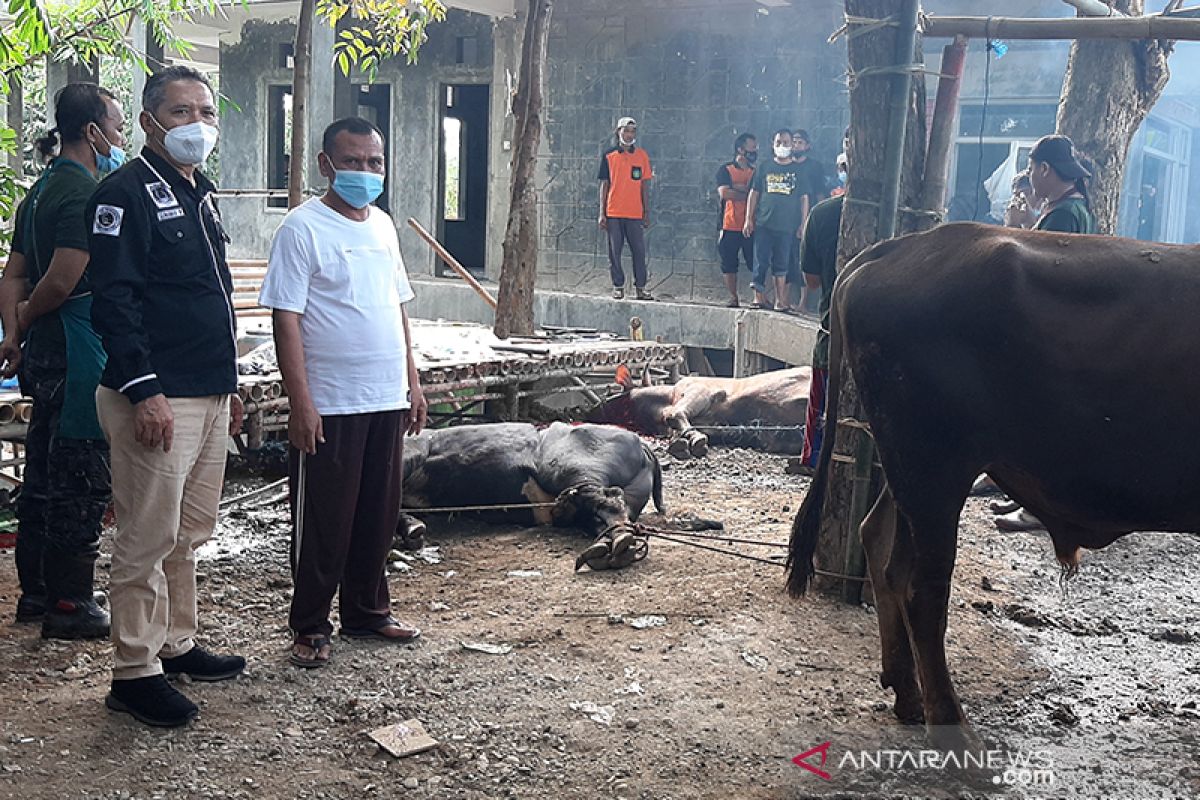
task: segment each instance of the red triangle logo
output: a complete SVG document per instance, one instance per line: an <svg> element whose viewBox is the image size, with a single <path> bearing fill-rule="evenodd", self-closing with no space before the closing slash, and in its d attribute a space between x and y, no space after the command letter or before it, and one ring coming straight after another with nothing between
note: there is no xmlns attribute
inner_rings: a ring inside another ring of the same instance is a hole
<svg viewBox="0 0 1200 800"><path fill-rule="evenodd" d="M794 764L815 774L825 780L831 780L831 774L820 768L825 766L831 742L827 741L796 756L791 760ZM820 754L820 762L819 767L809 763L807 759L816 754Z"/></svg>

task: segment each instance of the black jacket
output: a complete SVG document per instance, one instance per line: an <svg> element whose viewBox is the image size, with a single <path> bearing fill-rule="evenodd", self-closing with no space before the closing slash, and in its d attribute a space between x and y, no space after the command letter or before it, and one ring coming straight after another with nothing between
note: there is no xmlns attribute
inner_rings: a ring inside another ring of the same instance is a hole
<svg viewBox="0 0 1200 800"><path fill-rule="evenodd" d="M100 384L124 393L133 404L159 393L172 397L195 397L234 393L237 388L236 355L236 323L231 296L232 281L225 257L226 238L212 194L216 187L197 170L193 187L170 163L147 148L141 155L103 181L87 206L90 259L88 268L93 290L92 320L109 358Z"/></svg>

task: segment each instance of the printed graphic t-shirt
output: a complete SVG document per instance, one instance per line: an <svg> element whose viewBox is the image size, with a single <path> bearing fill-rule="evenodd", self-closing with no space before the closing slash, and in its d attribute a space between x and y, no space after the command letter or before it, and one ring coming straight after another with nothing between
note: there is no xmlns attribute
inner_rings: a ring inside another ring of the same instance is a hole
<svg viewBox="0 0 1200 800"><path fill-rule="evenodd" d="M772 160L757 168L751 187L755 191L759 192L755 222L756 226L779 232L798 232L802 223L802 196L813 194L808 182L808 170L801 165L793 162L782 165Z"/></svg>
<svg viewBox="0 0 1200 800"><path fill-rule="evenodd" d="M622 219L643 219L645 212L642 196L642 183L653 178L649 157L644 149L636 147L630 152L622 148L614 147L605 153L602 158L597 178L601 181L609 181L610 187L605 213L607 217Z"/></svg>
<svg viewBox="0 0 1200 800"><path fill-rule="evenodd" d="M734 160L719 168L716 179L718 187L739 184L749 184L752 180L755 171L753 167L740 168ZM745 223L746 200L728 200L723 203L722 229L732 231L742 231Z"/></svg>
<svg viewBox="0 0 1200 800"><path fill-rule="evenodd" d="M372 205L367 221L348 220L319 199L313 198L289 212L275 234L259 300L263 306L298 313L308 381L313 402L320 415L344 415L410 408L406 349L401 306L414 297L402 260L395 228L389 215Z"/></svg>

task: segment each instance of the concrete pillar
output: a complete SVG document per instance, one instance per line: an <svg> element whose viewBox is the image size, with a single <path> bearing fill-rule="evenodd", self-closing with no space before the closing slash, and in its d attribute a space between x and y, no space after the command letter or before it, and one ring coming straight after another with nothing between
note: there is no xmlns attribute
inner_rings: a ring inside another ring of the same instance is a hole
<svg viewBox="0 0 1200 800"><path fill-rule="evenodd" d="M11 80L5 111L7 126L15 132L17 145L16 150L8 156L9 165L19 179L23 176L23 164L22 147L25 140L23 128L23 110L24 102L22 81L17 77Z"/></svg>
<svg viewBox="0 0 1200 800"><path fill-rule="evenodd" d="M323 130L338 117L335 108L337 87L340 79L348 85L348 81L333 62L333 50L336 32L326 21L319 17L314 22L312 36L312 62L309 105L308 152L306 158L306 187L317 191L324 189L324 180L316 169L316 154L321 151Z"/></svg>
<svg viewBox="0 0 1200 800"><path fill-rule="evenodd" d="M55 127L55 100L57 93L70 82L68 75L68 64L61 62L48 60L46 64L46 85L45 96L47 128Z"/></svg>
<svg viewBox="0 0 1200 800"><path fill-rule="evenodd" d="M131 32L134 46L142 50L147 67L153 72L162 68L165 64L163 48L154 38L141 18L137 16L134 20ZM137 120L141 110L141 98L148 74L135 67L132 79L132 89L131 108L126 109L126 115L133 118L130 156L140 152L145 143L145 134Z"/></svg>

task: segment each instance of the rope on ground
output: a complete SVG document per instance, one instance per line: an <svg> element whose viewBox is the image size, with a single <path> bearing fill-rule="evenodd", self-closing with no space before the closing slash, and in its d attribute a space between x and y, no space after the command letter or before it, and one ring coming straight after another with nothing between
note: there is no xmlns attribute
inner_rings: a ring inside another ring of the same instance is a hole
<svg viewBox="0 0 1200 800"><path fill-rule="evenodd" d="M778 561L710 546L678 537L700 538L715 541L724 541L782 548L789 547L785 544L772 542L764 542L679 531L671 531L667 534L661 529L640 525L638 526L644 535L656 537L674 543L702 549L737 558L754 561L783 568L787 565ZM871 580L865 576L856 576L820 569L814 569L815 574L823 577L852 582L865 583Z"/></svg>
<svg viewBox="0 0 1200 800"><path fill-rule="evenodd" d="M670 542L689 546L718 553L737 558L754 561L778 567L785 566L778 561L710 546L682 539L677 539L672 536L659 532L646 532L646 536L652 536Z"/></svg>

